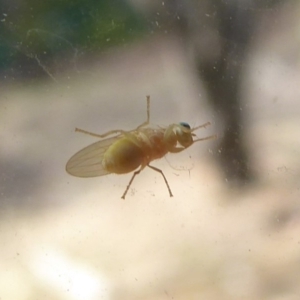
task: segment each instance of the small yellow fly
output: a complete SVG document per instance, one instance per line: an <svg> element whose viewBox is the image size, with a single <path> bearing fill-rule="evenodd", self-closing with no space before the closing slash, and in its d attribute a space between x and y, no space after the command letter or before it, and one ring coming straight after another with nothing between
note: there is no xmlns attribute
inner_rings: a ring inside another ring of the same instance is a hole
<svg viewBox="0 0 300 300"><path fill-rule="evenodd" d="M111 173L122 174L131 172L139 168L138 170L134 172L121 198L124 199L135 177L147 166L162 175L168 189L170 197L173 196L167 180L161 169L149 165L153 160L164 157L167 153L179 153L196 142L215 138L215 135L193 140L193 136L197 136L193 132L200 128L204 128L211 124L209 122L191 129L188 123L182 122L178 124L172 124L165 128L160 127L156 128L149 127L150 115L150 96L147 96L147 120L143 123L134 129L129 131L119 130L112 130L106 133L100 135L76 128L75 131L80 132L104 139L85 147L70 158L66 165L66 171L73 176L82 177L93 177L106 175ZM116 136L106 138L111 135Z"/></svg>

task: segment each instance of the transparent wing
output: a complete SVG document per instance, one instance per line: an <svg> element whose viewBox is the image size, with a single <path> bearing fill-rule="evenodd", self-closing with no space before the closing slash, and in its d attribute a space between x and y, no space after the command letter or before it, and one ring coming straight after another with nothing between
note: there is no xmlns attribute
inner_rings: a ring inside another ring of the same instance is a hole
<svg viewBox="0 0 300 300"><path fill-rule="evenodd" d="M66 171L70 174L74 176L81 177L92 177L101 176L111 173L104 169L103 170L102 162L103 156L106 151L110 145L114 143L116 140L120 139L120 135L107 139L101 140L86 147L81 150L72 156L69 160L66 165Z"/></svg>

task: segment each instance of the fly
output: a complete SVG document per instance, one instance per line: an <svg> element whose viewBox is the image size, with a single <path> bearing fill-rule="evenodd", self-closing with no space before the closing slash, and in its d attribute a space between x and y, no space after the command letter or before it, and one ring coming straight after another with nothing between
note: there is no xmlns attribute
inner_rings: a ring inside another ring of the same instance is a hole
<svg viewBox="0 0 300 300"><path fill-rule="evenodd" d="M172 124L167 127L160 127L154 128L149 126L150 118L150 96L147 96L147 120L133 130L127 131L119 129L109 131L103 134L96 134L91 132L76 128L75 131L83 133L103 139L84 148L72 156L66 164L66 171L73 176L82 177L94 177L107 175L111 173L120 174L125 174L134 171L132 176L121 198L124 199L135 177L147 166L153 170L161 174L167 187L170 197L173 196L171 189L165 176L162 170L150 165L152 161L163 157L168 153L178 153L186 149L196 142L212 139L216 137L215 135L202 138L195 139L194 131L200 128L204 128L210 124L210 122L203 124L192 129L188 123L183 122L176 124Z"/></svg>

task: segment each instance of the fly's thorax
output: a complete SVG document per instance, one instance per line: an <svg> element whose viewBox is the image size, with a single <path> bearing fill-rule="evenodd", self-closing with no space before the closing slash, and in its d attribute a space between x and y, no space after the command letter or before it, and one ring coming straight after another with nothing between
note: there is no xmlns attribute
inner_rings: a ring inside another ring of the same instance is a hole
<svg viewBox="0 0 300 300"><path fill-rule="evenodd" d="M104 169L112 173L121 174L128 173L137 169L140 165L144 164L144 158L145 160L144 154L141 148L138 144L134 142L134 137L130 138L130 137L125 136L114 143L108 148L103 157L102 164Z"/></svg>
<svg viewBox="0 0 300 300"><path fill-rule="evenodd" d="M168 148L167 148L165 143L164 136L165 128L161 128L160 127L156 128L143 128L136 133L139 141L143 146L143 150L149 162L156 159L163 157L168 152Z"/></svg>

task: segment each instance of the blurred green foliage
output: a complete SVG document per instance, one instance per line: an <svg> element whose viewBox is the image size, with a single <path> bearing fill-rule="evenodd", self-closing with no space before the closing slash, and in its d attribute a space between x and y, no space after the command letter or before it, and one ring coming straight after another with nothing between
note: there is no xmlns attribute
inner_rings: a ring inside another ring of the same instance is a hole
<svg viewBox="0 0 300 300"><path fill-rule="evenodd" d="M0 69L2 73L8 70L15 76L19 75L34 76L39 74L34 71L37 61L47 64L59 57L69 57L89 55L93 54L97 55L110 47L126 44L142 36L146 31L145 22L141 18L125 0L80 0L26 0L20 1L12 0L0 4L1 13L0 34Z"/></svg>

